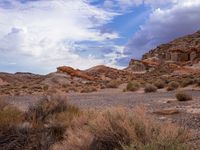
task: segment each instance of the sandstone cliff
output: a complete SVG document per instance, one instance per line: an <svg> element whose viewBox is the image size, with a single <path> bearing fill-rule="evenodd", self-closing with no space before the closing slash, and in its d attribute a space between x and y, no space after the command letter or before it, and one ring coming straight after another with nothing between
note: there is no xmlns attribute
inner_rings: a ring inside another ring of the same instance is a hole
<svg viewBox="0 0 200 150"><path fill-rule="evenodd" d="M167 61L182 62L187 61L198 62L200 59L200 31L197 32L193 34L182 37L170 42L167 44L163 44L154 49L143 55L142 60L147 59L152 57L156 57L162 60Z"/></svg>
<svg viewBox="0 0 200 150"><path fill-rule="evenodd" d="M167 63L173 63L178 64L182 66L188 65L193 66L194 64L198 64L200 61L200 31L196 32L196 33L182 37L181 37L170 42L169 43L160 45L156 48L150 51L142 56L142 60L136 60L132 59L129 64L129 65L125 70L131 71L134 72L142 72L157 68L162 65L162 66Z"/></svg>

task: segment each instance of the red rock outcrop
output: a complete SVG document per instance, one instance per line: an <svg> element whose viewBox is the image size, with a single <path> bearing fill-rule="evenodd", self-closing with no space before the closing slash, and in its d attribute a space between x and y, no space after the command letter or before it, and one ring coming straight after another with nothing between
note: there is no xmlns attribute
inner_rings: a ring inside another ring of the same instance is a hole
<svg viewBox="0 0 200 150"><path fill-rule="evenodd" d="M76 70L71 67L66 66L62 66L57 68L57 72L67 73L68 74L72 76L73 77L78 77L88 80L94 80L94 78L88 75L82 71L77 69L78 70Z"/></svg>

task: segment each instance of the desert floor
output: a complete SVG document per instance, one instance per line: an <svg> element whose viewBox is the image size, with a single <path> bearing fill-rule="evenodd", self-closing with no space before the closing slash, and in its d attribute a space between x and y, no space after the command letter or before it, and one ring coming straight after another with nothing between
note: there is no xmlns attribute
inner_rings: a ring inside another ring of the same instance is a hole
<svg viewBox="0 0 200 150"><path fill-rule="evenodd" d="M161 121L167 121L178 124L186 128L191 131L193 135L192 134L191 142L196 144L197 149L200 149L200 90L195 90L185 89L186 92L193 96L193 100L184 102L180 102L176 100L175 96L176 92L174 91L167 92L163 90L159 90L158 92L152 93L143 93L143 89L136 92L122 92L122 87L117 89L104 89L97 92L89 93L71 93L65 94L69 102L82 108L83 109L104 109L107 107L112 107L116 106L121 107L126 107L132 109L137 106L146 107L149 114L153 115L157 119ZM12 96L0 97L2 98L10 103L15 105L21 109L26 110L30 106L36 104L38 100L42 99L42 95L27 95L25 96Z"/></svg>

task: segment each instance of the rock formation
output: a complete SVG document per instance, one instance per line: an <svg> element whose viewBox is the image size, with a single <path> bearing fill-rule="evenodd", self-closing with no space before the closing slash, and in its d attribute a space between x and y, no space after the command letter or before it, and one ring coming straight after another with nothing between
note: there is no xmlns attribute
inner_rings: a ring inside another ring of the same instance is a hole
<svg viewBox="0 0 200 150"><path fill-rule="evenodd" d="M93 67L86 70L84 72L90 76L94 77L97 80L108 80L119 79L123 81L123 80L127 80L128 77L132 75L130 73L126 71L113 68L102 65L98 65L98 66Z"/></svg>
<svg viewBox="0 0 200 150"><path fill-rule="evenodd" d="M163 44L154 49L147 53L143 55L142 60L153 57L156 57L160 59L165 61L182 62L190 61L194 63L197 63L200 59L200 31L196 32L196 33L179 38L167 44Z"/></svg>
<svg viewBox="0 0 200 150"><path fill-rule="evenodd" d="M94 78L86 74L82 71L77 69L78 70L76 70L71 67L66 66L62 66L57 68L57 72L66 73L73 77L78 77L88 80L94 80Z"/></svg>
<svg viewBox="0 0 200 150"><path fill-rule="evenodd" d="M182 37L179 38L166 44L159 45L158 47L150 51L142 56L142 60L136 60L132 59L129 64L129 65L126 69L126 70L134 72L143 71L155 68L167 63L178 63L182 65L188 64L193 65L199 62L200 62L200 31L196 32L196 33Z"/></svg>

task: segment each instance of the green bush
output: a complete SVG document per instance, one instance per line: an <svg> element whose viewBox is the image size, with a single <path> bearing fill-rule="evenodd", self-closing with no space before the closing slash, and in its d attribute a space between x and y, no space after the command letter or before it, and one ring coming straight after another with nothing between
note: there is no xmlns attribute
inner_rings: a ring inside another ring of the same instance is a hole
<svg viewBox="0 0 200 150"><path fill-rule="evenodd" d="M129 82L126 87L126 90L129 91L136 91L140 88L140 84L136 82Z"/></svg>
<svg viewBox="0 0 200 150"><path fill-rule="evenodd" d="M145 87L144 91L146 92L144 93L156 92L157 91L157 87L151 84L147 84Z"/></svg>
<svg viewBox="0 0 200 150"><path fill-rule="evenodd" d="M192 100L192 99L191 95L188 94L182 91L180 91L176 93L176 99L179 101L185 101Z"/></svg>
<svg viewBox="0 0 200 150"><path fill-rule="evenodd" d="M157 80L154 84L158 89L161 89L165 87L165 82L161 80Z"/></svg>
<svg viewBox="0 0 200 150"><path fill-rule="evenodd" d="M172 91L178 88L179 87L179 83L175 81L173 81L169 83L167 89L168 91Z"/></svg>

